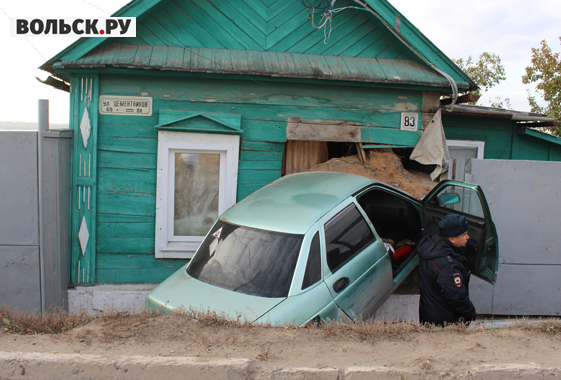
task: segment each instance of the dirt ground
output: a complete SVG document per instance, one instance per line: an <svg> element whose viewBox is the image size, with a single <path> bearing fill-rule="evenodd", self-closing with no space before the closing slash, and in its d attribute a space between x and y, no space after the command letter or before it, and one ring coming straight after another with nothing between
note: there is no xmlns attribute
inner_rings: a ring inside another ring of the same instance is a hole
<svg viewBox="0 0 561 380"><path fill-rule="evenodd" d="M428 330L409 324L400 324L383 327L361 327L353 329L325 326L306 328L250 326L246 325L232 327L197 321L191 318L165 315L141 315L122 318L97 318L88 324L64 333L53 335L19 335L0 330L0 351L11 352L77 353L113 357L134 355L196 357L203 360L211 360L227 358L245 358L251 360L256 369L295 368L302 367L343 369L354 366L380 366L406 368L423 373L463 373L475 367L487 365L524 364L547 368L559 367L561 363L561 331L559 321L552 327L535 328L528 325L498 329L473 326L469 329Z"/></svg>

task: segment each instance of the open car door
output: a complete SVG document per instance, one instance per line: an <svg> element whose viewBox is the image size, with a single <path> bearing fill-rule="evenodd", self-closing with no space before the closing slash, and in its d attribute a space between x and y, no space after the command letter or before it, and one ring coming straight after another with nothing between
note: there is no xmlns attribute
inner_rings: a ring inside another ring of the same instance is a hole
<svg viewBox="0 0 561 380"><path fill-rule="evenodd" d="M423 200L423 235L438 233L438 222L448 214L459 214L465 216L469 224L468 233L471 239L476 240L478 245L476 249L466 249L464 256L467 265L473 274L493 284L496 282L498 270L499 257L498 238L487 201L480 186L459 181L446 180L439 183Z"/></svg>

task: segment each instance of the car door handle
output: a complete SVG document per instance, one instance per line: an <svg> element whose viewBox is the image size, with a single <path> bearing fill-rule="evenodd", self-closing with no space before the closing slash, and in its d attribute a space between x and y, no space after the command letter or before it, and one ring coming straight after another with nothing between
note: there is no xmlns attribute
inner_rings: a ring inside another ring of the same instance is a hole
<svg viewBox="0 0 561 380"><path fill-rule="evenodd" d="M347 277L343 277L339 279L333 284L333 287L334 291L338 293L345 289L348 285L350 283L350 279Z"/></svg>

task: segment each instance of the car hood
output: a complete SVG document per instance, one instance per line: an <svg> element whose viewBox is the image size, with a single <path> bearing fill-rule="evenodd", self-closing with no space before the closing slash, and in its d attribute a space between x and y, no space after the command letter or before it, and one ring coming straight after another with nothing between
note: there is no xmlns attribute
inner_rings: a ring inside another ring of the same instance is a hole
<svg viewBox="0 0 561 380"><path fill-rule="evenodd" d="M193 309L201 311L214 311L224 315L228 318L254 321L287 298L269 298L253 296L221 288L201 281L190 276L186 271L186 266L184 266L151 292L146 301L146 306L151 310L157 310L167 313L171 313L181 308L188 310Z"/></svg>

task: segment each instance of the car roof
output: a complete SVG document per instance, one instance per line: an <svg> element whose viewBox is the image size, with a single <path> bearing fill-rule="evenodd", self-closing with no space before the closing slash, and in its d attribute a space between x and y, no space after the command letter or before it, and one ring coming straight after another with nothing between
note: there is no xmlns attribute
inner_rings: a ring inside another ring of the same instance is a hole
<svg viewBox="0 0 561 380"><path fill-rule="evenodd" d="M230 223L262 229L288 233L303 234L319 219L334 207L359 190L376 182L368 178L352 174L328 172L309 172L289 175L278 179L247 197L224 213L220 219Z"/></svg>

